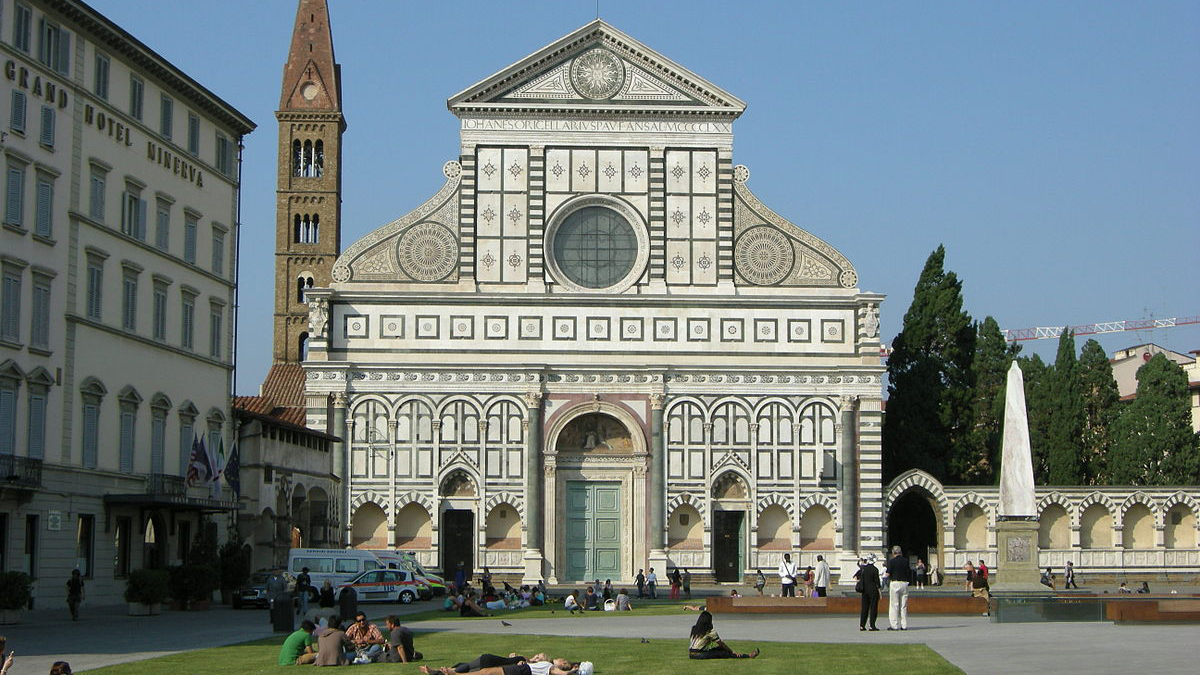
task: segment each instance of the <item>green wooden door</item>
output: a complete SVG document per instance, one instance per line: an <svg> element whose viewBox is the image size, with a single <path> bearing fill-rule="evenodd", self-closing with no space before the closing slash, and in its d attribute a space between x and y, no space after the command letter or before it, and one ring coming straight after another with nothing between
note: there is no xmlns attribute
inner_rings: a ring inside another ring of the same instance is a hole
<svg viewBox="0 0 1200 675"><path fill-rule="evenodd" d="M620 558L620 484L579 481L569 481L566 487L566 577L571 580L584 580L618 578Z"/></svg>

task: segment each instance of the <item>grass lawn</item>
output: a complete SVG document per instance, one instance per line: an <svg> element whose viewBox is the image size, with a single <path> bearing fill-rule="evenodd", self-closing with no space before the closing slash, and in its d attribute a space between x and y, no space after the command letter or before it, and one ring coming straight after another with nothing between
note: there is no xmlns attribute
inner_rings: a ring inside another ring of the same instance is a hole
<svg viewBox="0 0 1200 675"><path fill-rule="evenodd" d="M755 645L736 640L732 646L739 650L759 646L764 653L751 663L744 660L689 661L686 639L656 640L644 644L635 638L588 638L523 635L487 635L452 633L417 633L416 644L425 657L423 663L432 667L468 660L486 652L506 655L511 652L531 654L542 650L554 656L594 661L599 675L668 675L698 673L716 675L752 672L756 675L794 675L800 673L886 675L963 675L961 671L924 645L799 644L766 642ZM254 675L264 673L296 673L295 666L275 666L283 636L223 647L212 648L87 671L97 675L149 675L202 673L206 675ZM354 667L352 672L409 674L419 672L416 665L375 664Z"/></svg>
<svg viewBox="0 0 1200 675"><path fill-rule="evenodd" d="M573 618L580 618L578 613L573 617L562 609L561 602L552 604L513 610L498 610L491 613L495 616L469 618L459 617L458 613L442 610L440 598L435 600L436 604L429 604L438 608L402 616L405 624L418 621L443 620L470 621L503 619L508 620L532 618L556 618L562 616ZM697 598L691 601L633 600L634 611L628 612L586 612L587 615L603 615L607 617L624 617L631 616L695 614L695 612L684 610L684 605L704 607L705 598ZM370 605L360 605L360 608L372 615Z"/></svg>

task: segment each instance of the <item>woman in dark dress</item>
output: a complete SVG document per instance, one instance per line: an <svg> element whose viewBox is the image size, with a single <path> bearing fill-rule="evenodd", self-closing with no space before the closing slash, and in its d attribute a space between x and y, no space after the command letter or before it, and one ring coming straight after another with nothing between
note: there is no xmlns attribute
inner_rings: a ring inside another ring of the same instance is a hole
<svg viewBox="0 0 1200 675"><path fill-rule="evenodd" d="M860 631L879 631L876 625L880 595L880 578L878 569L874 563L874 555L865 560L859 559L859 570L855 573L854 578L858 579L858 589L861 595L860 622Z"/></svg>

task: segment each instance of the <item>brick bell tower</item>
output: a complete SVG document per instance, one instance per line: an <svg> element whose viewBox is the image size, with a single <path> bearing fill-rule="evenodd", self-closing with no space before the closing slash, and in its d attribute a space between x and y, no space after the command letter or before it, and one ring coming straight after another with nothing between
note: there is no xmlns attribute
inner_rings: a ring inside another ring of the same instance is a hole
<svg viewBox="0 0 1200 675"><path fill-rule="evenodd" d="M342 136L347 126L342 110L339 66L335 60L327 0L300 0L287 62L284 67L280 106L276 116L279 124L275 282L274 359L275 364L298 364L303 360L308 330L308 308L304 301L304 289L331 285L331 269L340 251L341 180Z"/></svg>

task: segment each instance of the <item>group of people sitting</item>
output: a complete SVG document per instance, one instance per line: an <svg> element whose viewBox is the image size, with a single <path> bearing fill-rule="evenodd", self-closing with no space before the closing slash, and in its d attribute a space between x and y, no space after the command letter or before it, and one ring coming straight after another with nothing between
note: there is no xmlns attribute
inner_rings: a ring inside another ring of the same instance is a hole
<svg viewBox="0 0 1200 675"><path fill-rule="evenodd" d="M343 626L340 617L332 617L318 625L309 620L302 621L300 628L288 636L283 643L278 660L279 665L298 665L337 666L377 662L394 663L407 663L422 659L422 654L414 649L412 633L402 625L396 615L389 615L385 621L387 633L386 637L374 623L368 621L364 613L358 612L349 626Z"/></svg>
<svg viewBox="0 0 1200 675"><path fill-rule="evenodd" d="M490 611L518 609L545 604L547 598L544 586L523 585L518 589L505 582L500 590L489 584L484 585L480 594L465 581L461 587L451 583L447 589L447 594L442 607L447 611L458 611L460 616L467 617L491 616Z"/></svg>
<svg viewBox="0 0 1200 675"><path fill-rule="evenodd" d="M595 586L587 586L583 593L573 589L564 599L564 608L572 614L585 611L632 611L633 607L627 589L620 589L614 597L610 579L605 583L600 594L596 592L596 587L600 585L597 579Z"/></svg>

